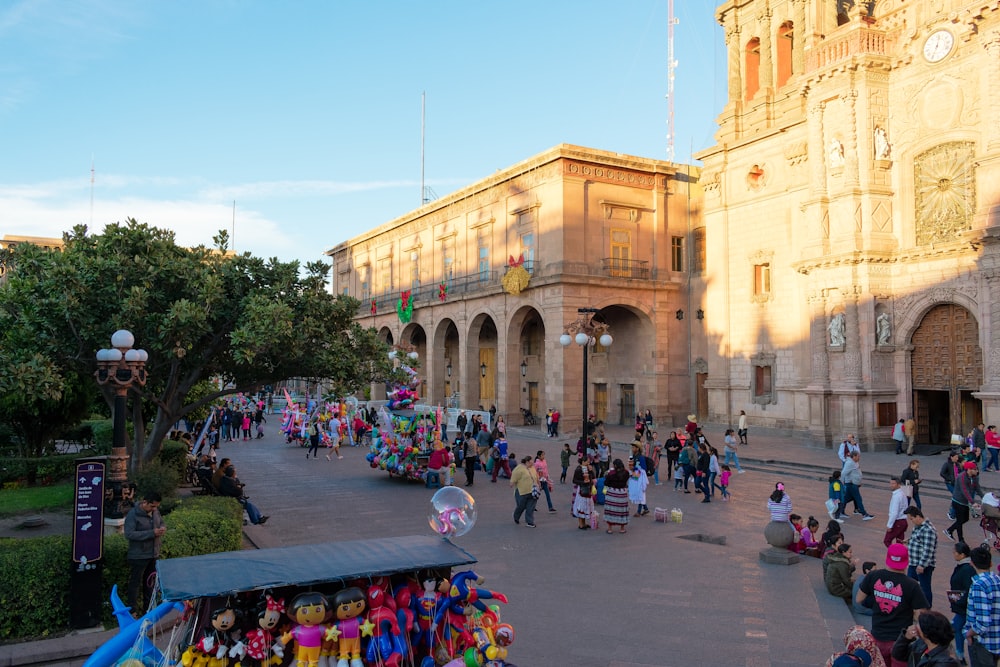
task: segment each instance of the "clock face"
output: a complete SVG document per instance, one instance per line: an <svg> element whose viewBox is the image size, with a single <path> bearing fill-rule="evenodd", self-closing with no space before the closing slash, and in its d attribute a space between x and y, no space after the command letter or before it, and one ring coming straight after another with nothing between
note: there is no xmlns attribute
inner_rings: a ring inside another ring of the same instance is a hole
<svg viewBox="0 0 1000 667"><path fill-rule="evenodd" d="M946 57L950 52L954 44L954 38L952 34L946 30L941 29L931 34L926 41L923 48L923 56L930 62L935 63L940 61Z"/></svg>

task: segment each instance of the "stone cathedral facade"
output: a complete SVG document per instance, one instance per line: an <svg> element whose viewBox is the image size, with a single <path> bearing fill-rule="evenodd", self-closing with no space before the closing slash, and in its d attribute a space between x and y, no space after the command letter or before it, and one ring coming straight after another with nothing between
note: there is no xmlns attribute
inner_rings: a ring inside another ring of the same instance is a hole
<svg viewBox="0 0 1000 667"><path fill-rule="evenodd" d="M727 44L728 100L720 114L716 145L697 155L703 162L704 216L694 234L694 294L705 314L705 336L691 342L699 410L708 422L733 423L744 409L752 424L800 433L816 444L832 445L853 431L866 446L884 446L895 420L915 417L919 443L947 444L951 433L966 434L977 422L1000 423L1000 0L879 0L730 0L716 10Z"/></svg>

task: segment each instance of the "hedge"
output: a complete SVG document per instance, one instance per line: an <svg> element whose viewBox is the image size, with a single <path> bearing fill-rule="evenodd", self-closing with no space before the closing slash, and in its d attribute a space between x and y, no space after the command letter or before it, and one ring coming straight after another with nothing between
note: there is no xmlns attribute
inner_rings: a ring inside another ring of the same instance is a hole
<svg viewBox="0 0 1000 667"><path fill-rule="evenodd" d="M27 482L29 486L38 483L45 484L72 478L75 473L75 464L81 454L63 454L34 458L9 457L0 461L0 486L13 482Z"/></svg>
<svg viewBox="0 0 1000 667"><path fill-rule="evenodd" d="M12 613L0 614L0 641L21 640L48 636L68 630L70 577L72 553L72 541L70 536L51 536L27 539L0 538L0 606ZM217 497L193 497L179 502L176 509L164 517L168 529L163 538L161 557L171 558L242 549L242 508L234 499ZM123 597L128 582L127 540L118 534L104 538L103 617L106 627L114 624L109 598L112 585L117 584Z"/></svg>

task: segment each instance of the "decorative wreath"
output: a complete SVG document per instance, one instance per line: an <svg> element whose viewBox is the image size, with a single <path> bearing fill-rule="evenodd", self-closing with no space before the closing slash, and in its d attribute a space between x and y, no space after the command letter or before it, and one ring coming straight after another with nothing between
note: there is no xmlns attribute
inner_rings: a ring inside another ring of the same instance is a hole
<svg viewBox="0 0 1000 667"><path fill-rule="evenodd" d="M413 304L411 298L411 291L408 290L401 293L400 299L397 302L396 307L396 311L402 323L408 323L412 320Z"/></svg>
<svg viewBox="0 0 1000 667"><path fill-rule="evenodd" d="M516 261L513 256L509 256L508 265L508 270L503 277L501 281L504 291L515 296L519 294L528 287L530 280L530 275L523 265L525 260L522 253Z"/></svg>

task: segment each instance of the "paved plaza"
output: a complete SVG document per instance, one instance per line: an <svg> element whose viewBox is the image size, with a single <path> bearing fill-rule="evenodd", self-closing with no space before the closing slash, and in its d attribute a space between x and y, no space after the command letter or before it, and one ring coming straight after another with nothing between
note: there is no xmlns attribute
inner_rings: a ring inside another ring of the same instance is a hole
<svg viewBox="0 0 1000 667"><path fill-rule="evenodd" d="M625 535L579 530L569 511L571 485L555 485L556 513L547 513L542 497L535 530L512 523L513 493L504 479L494 484L481 472L469 490L477 501L478 521L470 533L454 541L479 559L475 570L486 579L484 586L505 593L511 601L501 609L502 620L516 629L510 662L520 666L572 665L584 667L628 667L646 665L822 666L853 621L845 605L825 592L819 560L806 558L791 567L759 563L758 552L765 544L761 530L767 520L765 502L776 481L784 481L796 514L816 516L825 527L826 476L839 464L835 451L805 447L791 438L750 433L750 446L741 451L748 472L732 476L733 501L702 504L700 495L676 493L670 479L648 489L648 506L683 509L683 523L655 523L651 515L632 520ZM364 448L343 448L343 460L306 459L305 449L287 445L271 433L260 441L224 443L218 455L232 458L251 498L271 520L264 526L246 526L247 539L260 548L316 542L430 533L427 516L433 491L368 467ZM884 560L883 534L889 497L886 475L901 472L908 458L884 452L863 454L862 467L868 477L862 489L866 506L878 517L866 523L854 516L842 527L859 560ZM519 456L545 449L552 473L558 478L560 449L569 439L548 439L539 428L509 428L511 450ZM945 527L945 490L937 474L942 456L921 457L925 512L938 529ZM944 592L951 571L950 542L941 538L934 584L936 608L947 612ZM629 440L630 428L620 426L609 434L621 443ZM977 542L983 534L975 523L968 524L967 539ZM1000 475L985 474L984 487L996 488ZM723 433L707 429L709 439L721 447ZM620 444L614 455L627 456L627 445ZM697 539L724 537L724 545Z"/></svg>

